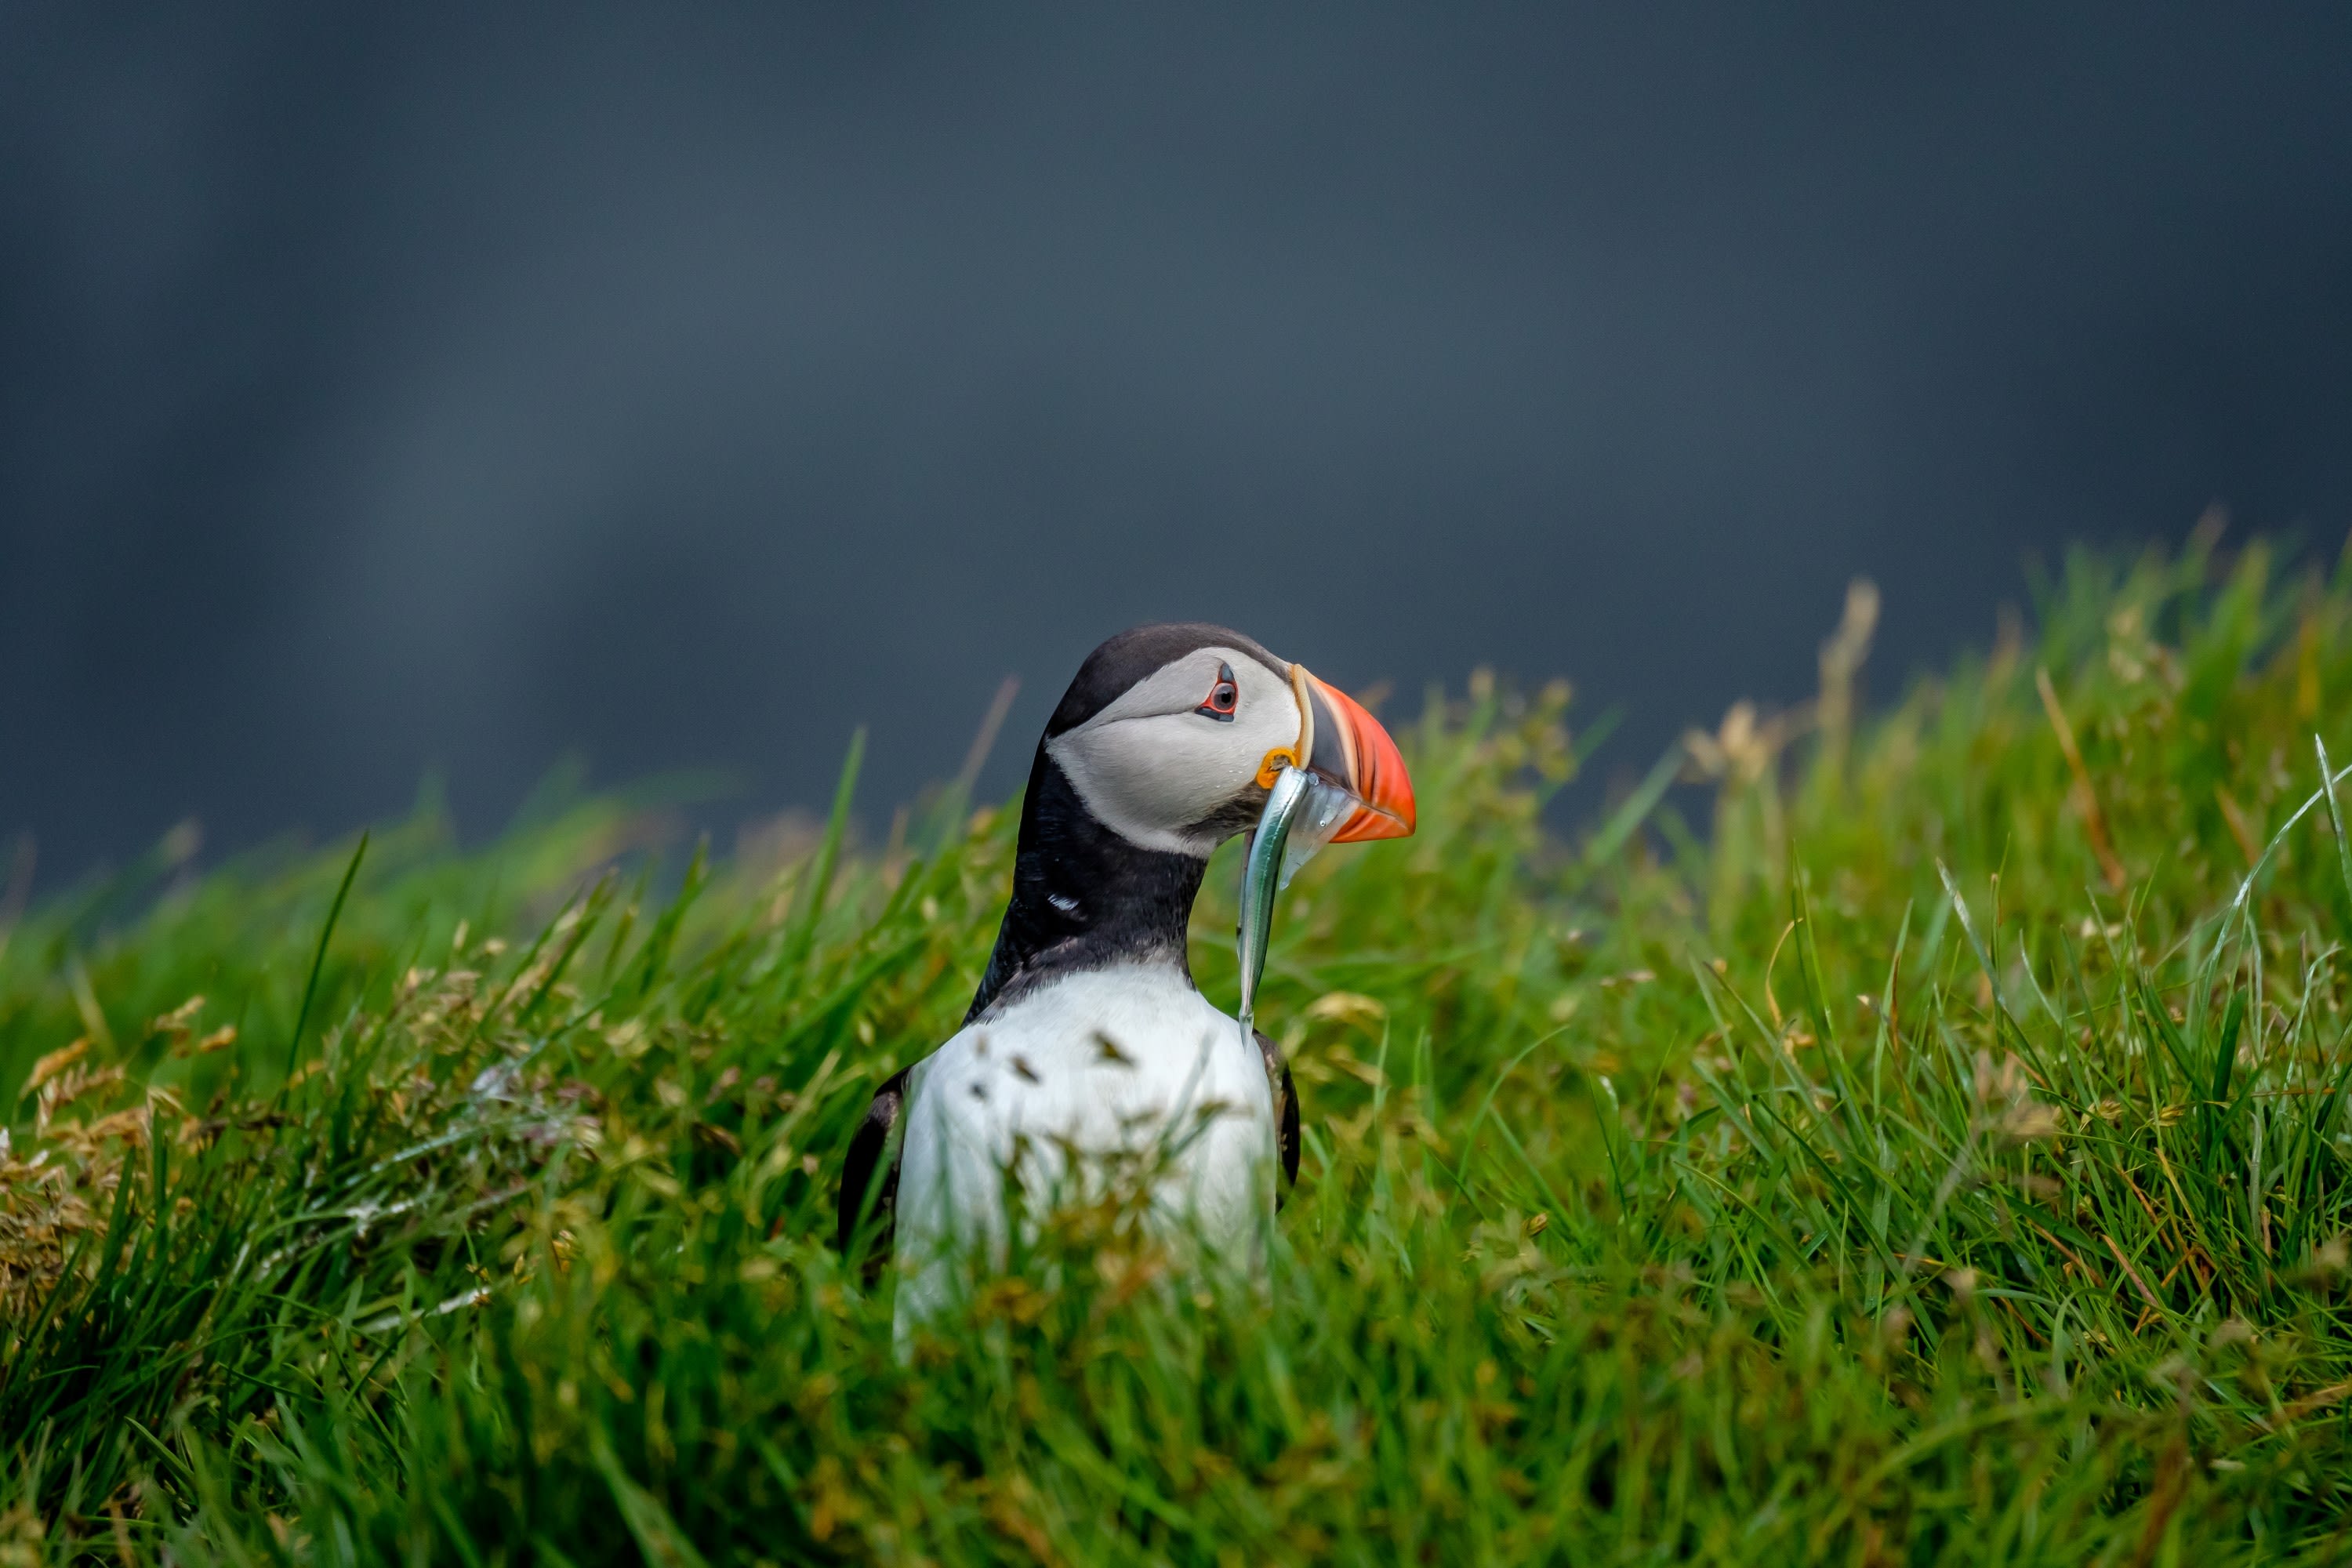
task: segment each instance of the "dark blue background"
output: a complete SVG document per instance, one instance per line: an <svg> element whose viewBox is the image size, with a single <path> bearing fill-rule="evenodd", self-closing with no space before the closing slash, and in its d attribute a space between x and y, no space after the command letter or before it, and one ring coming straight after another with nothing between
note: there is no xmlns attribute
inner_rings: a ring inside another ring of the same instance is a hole
<svg viewBox="0 0 2352 1568"><path fill-rule="evenodd" d="M215 853L296 826L324 836L406 807L427 768L443 770L466 831L488 832L567 751L608 782L684 765L735 769L745 789L714 821L823 799L853 724L873 727L868 817L955 766L1002 676L1027 681L984 787L1011 788L1052 699L1093 641L1143 617L1222 617L1343 684L1458 682L1475 664L1579 682L1580 712L1629 712L1600 770L1633 769L1737 697L1800 698L1852 573L1885 589L1876 690L1989 632L2030 548L2183 532L2209 501L2333 552L2352 502L2352 7L1232 7L628 8L197 6L149 14L63 3L0 11L0 838L37 832L45 887L198 816Z"/></svg>

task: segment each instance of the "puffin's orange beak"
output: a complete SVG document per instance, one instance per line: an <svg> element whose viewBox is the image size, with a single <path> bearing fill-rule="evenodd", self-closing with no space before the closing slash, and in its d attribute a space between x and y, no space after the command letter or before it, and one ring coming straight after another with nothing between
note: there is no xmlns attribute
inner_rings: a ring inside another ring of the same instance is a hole
<svg viewBox="0 0 2352 1568"><path fill-rule="evenodd" d="M1352 795L1358 805L1329 841L1353 842L1409 837L1415 829L1415 804L1411 782L1397 745L1383 727L1359 703L1322 679L1302 671L1308 700L1314 704L1312 753L1307 763L1311 771Z"/></svg>

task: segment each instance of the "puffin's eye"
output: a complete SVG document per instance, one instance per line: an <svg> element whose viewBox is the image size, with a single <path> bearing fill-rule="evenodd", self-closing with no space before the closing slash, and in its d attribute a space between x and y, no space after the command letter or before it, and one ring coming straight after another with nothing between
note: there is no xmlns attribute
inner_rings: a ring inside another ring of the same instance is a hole
<svg viewBox="0 0 2352 1568"><path fill-rule="evenodd" d="M1238 687L1230 666L1221 662L1217 679L1213 685L1206 700L1193 710L1197 713L1221 722L1233 722L1238 698Z"/></svg>

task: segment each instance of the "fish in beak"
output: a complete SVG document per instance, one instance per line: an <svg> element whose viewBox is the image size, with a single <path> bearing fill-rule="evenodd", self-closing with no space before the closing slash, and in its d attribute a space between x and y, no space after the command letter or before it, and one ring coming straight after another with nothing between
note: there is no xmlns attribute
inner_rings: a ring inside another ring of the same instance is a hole
<svg viewBox="0 0 2352 1568"><path fill-rule="evenodd" d="M1393 739L1360 704L1294 663L1290 673L1302 720L1297 744L1267 754L1259 779L1267 790L1266 802L1244 858L1237 945L1241 969L1239 1019L1245 1042L1254 1039L1255 995L1267 956L1275 900L1296 868L1325 844L1403 837L1415 831L1415 804L1408 773Z"/></svg>

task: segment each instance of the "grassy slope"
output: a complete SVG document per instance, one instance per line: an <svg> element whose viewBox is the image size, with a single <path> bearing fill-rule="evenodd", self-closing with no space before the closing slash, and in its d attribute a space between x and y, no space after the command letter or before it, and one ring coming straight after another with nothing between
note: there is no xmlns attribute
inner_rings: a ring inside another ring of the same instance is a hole
<svg viewBox="0 0 2352 1568"><path fill-rule="evenodd" d="M1177 1286L1111 1206L1067 1216L910 1368L891 1356L887 1298L863 1293L826 1247L835 1158L876 1080L950 1031L991 939L1010 857L1008 816L940 802L887 854L697 868L675 900L595 874L638 830L627 802L579 805L467 857L425 814L371 846L302 1005L349 852L222 871L144 906L152 879L35 911L0 950L0 1083L37 1082L0 1121L0 1561L383 1562L2117 1562L2340 1560L2352 1484L2343 930L2352 875L2315 792L2315 734L2352 757L2352 583L2269 584L2259 549L2224 573L2206 558L2076 563L2045 594L2039 640L1962 666L1850 737L1836 716L1780 754L1769 727L1700 748L1722 775L1706 845L1665 814L1572 849L1543 837L1539 796L1570 765L1560 699L1433 703L1404 737L1422 800L1422 837L1318 860L1282 910L1264 1016L1295 1056L1311 1131L1266 1298ZM1229 869L1196 921L1195 971L1212 996L1233 994ZM2080 752L2086 799L2034 676L2045 665Z"/></svg>

